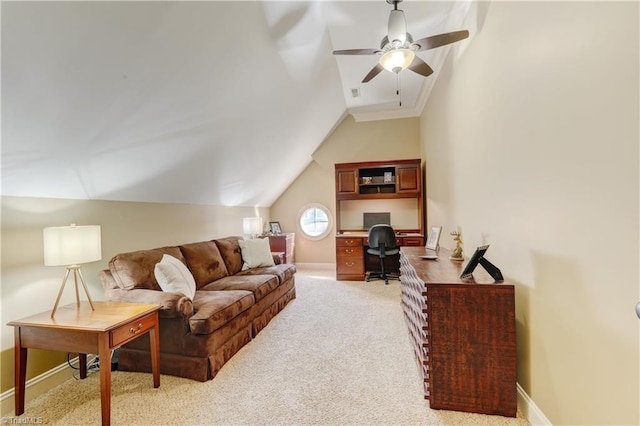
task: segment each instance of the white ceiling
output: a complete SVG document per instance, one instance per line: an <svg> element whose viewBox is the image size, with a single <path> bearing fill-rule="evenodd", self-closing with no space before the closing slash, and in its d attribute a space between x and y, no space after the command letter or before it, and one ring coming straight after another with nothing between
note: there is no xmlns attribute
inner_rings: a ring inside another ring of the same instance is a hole
<svg viewBox="0 0 640 426"><path fill-rule="evenodd" d="M254 2L1 2L2 45L2 194L20 196L233 205L269 206L308 165L315 150L349 112L361 121L419 115L449 47L419 53L436 72L426 79L406 70L400 74L402 108L398 104L396 76L385 71L366 85L359 82L377 62L376 56L332 56L332 49L378 48L387 26L390 5L383 0L343 2ZM415 39L459 29L470 2L406 1L399 4L406 14L408 30ZM352 98L352 89L359 89L360 97Z"/></svg>

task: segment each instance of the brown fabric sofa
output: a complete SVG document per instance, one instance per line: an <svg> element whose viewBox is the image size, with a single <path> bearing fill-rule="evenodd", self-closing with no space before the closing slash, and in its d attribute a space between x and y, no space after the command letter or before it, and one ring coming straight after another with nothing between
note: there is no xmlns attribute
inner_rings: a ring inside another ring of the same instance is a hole
<svg viewBox="0 0 640 426"><path fill-rule="evenodd" d="M109 270L101 271L100 276L108 301L151 303L160 305L160 373L204 381L212 379L226 362L241 348L260 332L295 296L294 274L296 270L293 264L278 264L279 258L274 256L275 266L261 267L242 271L243 261L238 241L242 237L229 237L221 239L119 254L109 261ZM182 261L193 274L196 284L196 292L193 301L182 294L163 292L154 275L154 267L162 258L166 253ZM121 347L118 356L118 370L151 372L148 334Z"/></svg>

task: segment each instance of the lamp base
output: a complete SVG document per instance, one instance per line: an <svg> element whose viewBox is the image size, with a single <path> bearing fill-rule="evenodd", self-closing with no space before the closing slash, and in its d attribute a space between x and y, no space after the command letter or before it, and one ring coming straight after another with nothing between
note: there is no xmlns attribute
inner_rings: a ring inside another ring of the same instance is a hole
<svg viewBox="0 0 640 426"><path fill-rule="evenodd" d="M51 314L51 318L53 318L57 309L59 302L68 278L72 270L73 272L77 307L80 308L80 301L78 287L78 276L86 294L92 310L95 310L93 303L86 284L82 275L79 265L72 265L67 267L66 273L64 278L55 303Z"/></svg>

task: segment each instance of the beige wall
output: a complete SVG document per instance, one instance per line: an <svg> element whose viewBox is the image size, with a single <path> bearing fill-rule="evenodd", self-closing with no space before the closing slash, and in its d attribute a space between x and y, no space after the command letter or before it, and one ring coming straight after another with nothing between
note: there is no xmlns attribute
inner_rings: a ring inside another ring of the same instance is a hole
<svg viewBox="0 0 640 426"><path fill-rule="evenodd" d="M298 212L308 203L321 203L330 209L335 221L335 197L334 164L347 162L407 159L420 158L419 129L419 118L414 118L364 122L355 122L352 116L347 116L335 130L313 154L313 161L296 180L271 207L270 214L273 219L280 222L285 232L296 232L296 262L323 263L335 263L335 228L328 238L317 241L308 240L303 237L296 224Z"/></svg>
<svg viewBox="0 0 640 426"><path fill-rule="evenodd" d="M553 424L640 424L639 404L640 322L634 312L634 305L640 299L638 185L639 54L638 3L587 2L482 2L475 20L467 24L482 27L472 40L456 50L442 72L421 119L422 147L426 157L429 224L444 225L444 245L451 245L450 230L461 227L467 256L480 243L492 244L486 256L501 269L507 280L517 285L518 381Z"/></svg>
<svg viewBox="0 0 640 426"><path fill-rule="evenodd" d="M73 222L82 225L94 224L101 225L102 237L102 260L84 265L82 269L93 300L103 300L104 294L98 278L98 271L106 268L110 258L120 252L193 242L232 235L242 235L242 217L260 215L268 222L268 208L236 207L149 203L48 199L9 197L2 197L1 305L2 309L2 392L12 387L12 374L4 374L12 369L13 328L5 326L8 321L52 309L65 271L65 267L47 267L43 266L42 229L48 226L63 226ZM61 363L67 356L41 351L29 357L29 378L39 374ZM75 299L73 287L67 286L60 304L72 303Z"/></svg>

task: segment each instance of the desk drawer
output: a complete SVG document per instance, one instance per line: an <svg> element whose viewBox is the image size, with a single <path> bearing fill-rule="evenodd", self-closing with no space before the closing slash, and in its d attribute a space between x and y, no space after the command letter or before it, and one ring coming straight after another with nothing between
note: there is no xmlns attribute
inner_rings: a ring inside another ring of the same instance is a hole
<svg viewBox="0 0 640 426"><path fill-rule="evenodd" d="M363 247L361 246L359 247L338 247L336 248L336 252L337 258L339 258L345 256L362 257L363 255Z"/></svg>
<svg viewBox="0 0 640 426"><path fill-rule="evenodd" d="M363 238L336 238L336 246L339 247L362 247L363 245Z"/></svg>
<svg viewBox="0 0 640 426"><path fill-rule="evenodd" d="M341 255L337 256L336 269L337 267L337 273L340 274L355 275L353 274L364 275L364 259L361 251L358 256L349 256Z"/></svg>
<svg viewBox="0 0 640 426"><path fill-rule="evenodd" d="M403 240L403 246L423 246L423 238L421 237L404 237Z"/></svg>
<svg viewBox="0 0 640 426"><path fill-rule="evenodd" d="M136 338L141 334L143 334L151 329L155 325L154 316L145 316L147 317L140 318L127 324L121 326L110 332L111 347L116 347Z"/></svg>

